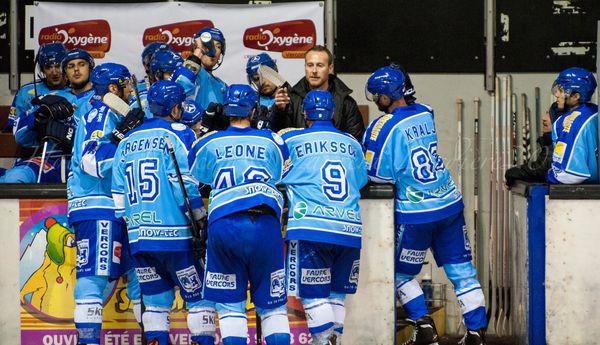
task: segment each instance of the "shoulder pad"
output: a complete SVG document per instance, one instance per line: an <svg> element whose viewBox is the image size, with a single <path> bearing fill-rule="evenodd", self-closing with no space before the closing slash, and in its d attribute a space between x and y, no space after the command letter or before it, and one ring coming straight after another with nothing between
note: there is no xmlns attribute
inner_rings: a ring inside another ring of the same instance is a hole
<svg viewBox="0 0 600 345"><path fill-rule="evenodd" d="M381 116L377 119L372 122L368 129L368 132L370 129L370 133L368 138L372 141L376 141L378 137L381 130L386 123L394 117L394 115L390 114L386 114Z"/></svg>
<svg viewBox="0 0 600 345"><path fill-rule="evenodd" d="M176 131L183 131L189 128L185 125L181 123L173 122L175 123L171 123L170 128Z"/></svg>

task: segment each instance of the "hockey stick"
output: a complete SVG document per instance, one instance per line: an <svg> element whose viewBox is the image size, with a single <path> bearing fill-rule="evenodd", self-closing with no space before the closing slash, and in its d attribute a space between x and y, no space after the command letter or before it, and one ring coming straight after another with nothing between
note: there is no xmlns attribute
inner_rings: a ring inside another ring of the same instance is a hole
<svg viewBox="0 0 600 345"><path fill-rule="evenodd" d="M138 105L140 110L144 110L143 109L141 102L138 86L138 83L137 78L134 73L131 78L132 80L134 93L137 100Z"/></svg>
<svg viewBox="0 0 600 345"><path fill-rule="evenodd" d="M125 116L128 114L131 109L129 105L119 97L114 94L109 92L104 95L101 101L106 104L112 111L120 115Z"/></svg>
<svg viewBox="0 0 600 345"><path fill-rule="evenodd" d="M286 82L285 78L278 73L278 72L271 68L267 66L263 65L259 65L258 69L258 73L261 80L260 84L263 84L262 79L266 80L272 83L278 88L284 85Z"/></svg>
<svg viewBox="0 0 600 345"><path fill-rule="evenodd" d="M201 229L200 229L194 216L193 210L185 187L182 175L180 169L173 147L172 143L169 136L165 136L167 147L175 168L177 177L181 188L184 200L185 205L190 215L192 231L192 236L194 241L200 241L200 245L198 255L199 260L203 267L205 267L205 258L206 252L205 239L206 231ZM196 247L194 246L193 250L196 251Z"/></svg>

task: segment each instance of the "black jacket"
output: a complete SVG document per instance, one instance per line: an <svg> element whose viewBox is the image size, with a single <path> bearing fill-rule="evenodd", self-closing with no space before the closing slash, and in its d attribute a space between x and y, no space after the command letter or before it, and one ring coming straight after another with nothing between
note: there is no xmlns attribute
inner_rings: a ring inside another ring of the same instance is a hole
<svg viewBox="0 0 600 345"><path fill-rule="evenodd" d="M333 123L336 128L353 136L360 142L365 129L362 117L356 102L350 95L352 92L341 80L334 75L329 75L329 90L333 95L336 105L333 116ZM311 90L306 78L302 78L289 92L290 98L290 104L286 107L285 111L275 110L275 123L274 130L278 130L289 127L295 127L302 128L306 127L303 108L303 100L307 93Z"/></svg>

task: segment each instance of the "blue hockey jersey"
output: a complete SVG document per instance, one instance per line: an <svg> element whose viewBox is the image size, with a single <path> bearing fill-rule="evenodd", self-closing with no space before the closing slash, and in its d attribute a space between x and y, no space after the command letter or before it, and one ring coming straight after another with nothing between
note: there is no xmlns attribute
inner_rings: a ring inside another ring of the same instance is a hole
<svg viewBox="0 0 600 345"><path fill-rule="evenodd" d="M396 108L391 114L386 114L371 122L363 138L363 142L369 177L374 182L395 184L395 209L397 220L402 224L416 224L436 221L462 211L463 207L462 197L437 151L437 138L432 109L425 105L417 103Z"/></svg>
<svg viewBox="0 0 600 345"><path fill-rule="evenodd" d="M71 168L71 173L67 182L69 222L73 223L78 221L99 219L116 220L114 212L114 204L111 192L112 168L112 161L116 147L110 140L113 130L120 121L120 116L114 113L109 107L99 100L93 99L91 105L91 110L80 119L75 135Z"/></svg>
<svg viewBox="0 0 600 345"><path fill-rule="evenodd" d="M550 183L560 184L598 183L597 159L598 149L598 106L591 103L586 103L563 115L554 122L552 129L553 147L554 145L552 164L547 176Z"/></svg>
<svg viewBox="0 0 600 345"><path fill-rule="evenodd" d="M174 123L158 118L151 118L130 132L118 145L113 162L113 171L112 192L115 203L115 212L117 217L123 217L127 223L130 244L133 253L141 251L185 251L190 249L191 230L180 185L172 159L168 152L165 138L168 136L173 145L186 190L196 217L200 219L204 214L203 204L199 192L199 182L189 175L188 162L188 151L196 138L193 131L181 123Z"/></svg>
<svg viewBox="0 0 600 345"><path fill-rule="evenodd" d="M213 222L221 217L261 205L265 205L273 209L279 219L283 206L283 196L275 187L285 176L291 168L291 161L288 150L283 140L275 133L265 130L257 130L249 127L241 128L230 126L227 130L210 132L195 143L190 154L191 174L203 183L210 184L212 188L209 205L209 222Z"/></svg>
<svg viewBox="0 0 600 345"><path fill-rule="evenodd" d="M225 83L219 78L208 72L203 68L201 68L196 77L196 83L197 87L195 100L203 109L207 109L208 105L212 102L217 103L223 103L224 97L227 87Z"/></svg>
<svg viewBox="0 0 600 345"><path fill-rule="evenodd" d="M361 244L362 226L359 203L360 197L360 190L368 181L366 165L361 145L350 135L337 130L330 121L316 121L309 129L287 129L280 132L289 150L294 168L281 182L286 185L288 197L289 211L286 235L286 240L303 240L328 243L360 248Z"/></svg>

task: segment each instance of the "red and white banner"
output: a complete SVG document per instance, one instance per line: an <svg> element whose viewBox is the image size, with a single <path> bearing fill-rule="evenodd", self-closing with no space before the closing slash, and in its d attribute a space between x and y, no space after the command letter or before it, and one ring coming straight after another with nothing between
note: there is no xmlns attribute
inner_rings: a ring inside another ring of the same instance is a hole
<svg viewBox="0 0 600 345"><path fill-rule="evenodd" d="M245 65L248 57L265 51L277 61L280 73L292 84L304 76L303 61L304 52L316 44L324 44L324 2L304 2L264 5L222 5L176 2L137 4L90 4L82 3L38 2L27 13L34 18L33 39L27 41L26 49L37 49L40 44L57 41L63 42L68 49L79 48L87 50L97 59L95 63L114 62L123 64L139 77L144 75L141 59L141 53L145 45L157 41L165 41L185 57L189 55L195 33L205 26L221 28L226 39L226 52L223 65L214 73L228 83L246 83ZM26 38L31 34L26 31Z"/></svg>

